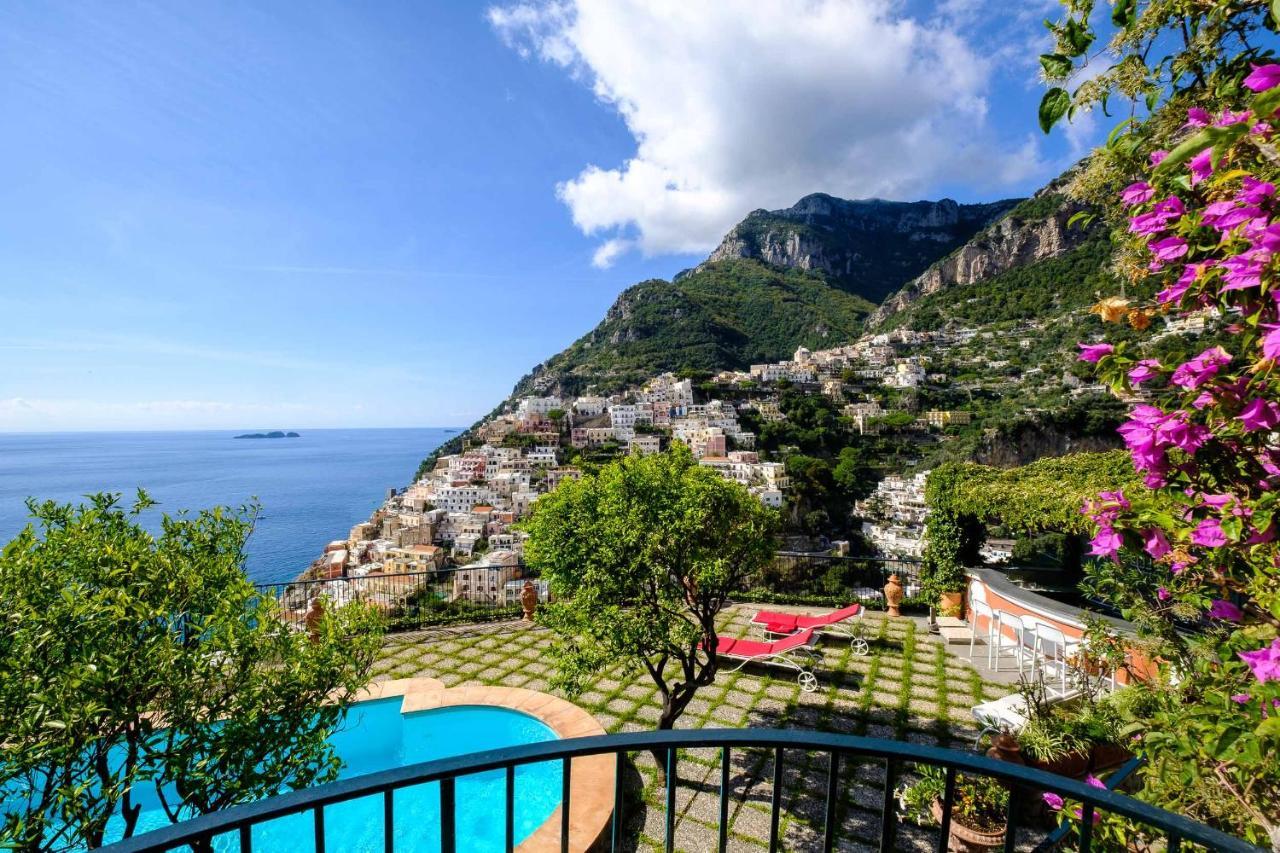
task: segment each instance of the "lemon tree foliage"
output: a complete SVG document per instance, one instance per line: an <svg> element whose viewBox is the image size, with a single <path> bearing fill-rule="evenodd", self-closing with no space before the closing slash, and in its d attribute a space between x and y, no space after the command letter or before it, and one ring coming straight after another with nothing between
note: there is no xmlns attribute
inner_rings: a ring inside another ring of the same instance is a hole
<svg viewBox="0 0 1280 853"><path fill-rule="evenodd" d="M744 488L697 464L687 449L679 446L667 453L623 458L580 480L567 482L537 501L527 529L526 559L549 580L553 602L540 608L538 618L559 637L552 651L559 666L555 684L571 693L581 690L591 676L620 662L633 670L643 669L657 686L663 702L658 729L670 729L699 689L715 680L716 658L707 652L717 643L715 619L733 591L771 559L779 518Z"/></svg>
<svg viewBox="0 0 1280 853"><path fill-rule="evenodd" d="M1280 466L1275 437L1280 424L1280 386L1275 373L1280 347L1277 258L1280 247L1280 148L1280 66L1270 52L1277 35L1276 4L1255 0L1118 0L1110 7L1115 34L1105 52L1094 49L1092 0L1067 0L1065 16L1052 26L1057 49L1041 59L1053 84L1040 109L1046 128L1071 112L1127 99L1132 107L1067 191L1098 206L1118 244L1113 264L1124 285L1092 309L1105 324L1080 343L1080 359L1120 396L1137 400L1120 430L1140 483L1101 492L1084 502L1096 564L1090 583L1140 626L1162 664L1161 677L1147 686L1154 710L1132 720L1131 729L1148 757L1141 796L1259 843L1280 847L1280 552L1275 535ZM1189 352L1147 346L1153 318L1209 318L1218 325L1215 337ZM1109 820L1100 833L1116 843L1132 842L1137 829ZM1105 330L1127 326L1124 337Z"/></svg>
<svg viewBox="0 0 1280 853"><path fill-rule="evenodd" d="M134 506L125 509L116 495L95 495L83 506L29 503L34 521L0 552L0 788L4 793L0 847L26 851L85 849L135 833L143 799L157 802L174 822L281 791L334 779L340 764L327 740L367 677L379 642L378 615L358 604L325 614L314 639L291 629L280 619L275 599L261 597L244 573L244 545L257 510L216 510L164 518L159 536L148 533L138 519L152 503L141 491Z"/></svg>

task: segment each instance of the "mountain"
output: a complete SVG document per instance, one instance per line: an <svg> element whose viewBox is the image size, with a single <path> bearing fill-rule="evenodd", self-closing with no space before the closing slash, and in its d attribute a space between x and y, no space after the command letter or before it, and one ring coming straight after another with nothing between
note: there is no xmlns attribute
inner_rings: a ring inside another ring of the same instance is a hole
<svg viewBox="0 0 1280 853"><path fill-rule="evenodd" d="M731 230L703 266L737 258L757 259L778 267L822 272L832 285L877 303L1021 202L1015 199L983 204L959 204L953 200L902 202L878 200L846 200L819 193L806 196L792 207L776 211L755 210Z"/></svg>
<svg viewBox="0 0 1280 853"><path fill-rule="evenodd" d="M598 326L520 380L512 395L557 393L562 395L577 394L590 387L606 393L670 370L689 369L703 371L745 368L752 363L788 357L799 346L833 346L860 333L864 317L875 307L871 302L831 285L822 273L797 269L781 269L756 260L738 259L709 262L670 281L654 279L637 284L622 293Z"/></svg>
<svg viewBox="0 0 1280 853"><path fill-rule="evenodd" d="M1107 283L1106 263L1112 250L1103 226L1083 227L1067 223L1082 208L1057 191L1061 178L1009 211L888 296L867 319L869 329L904 327L922 330L938 328L943 322L986 323L1043 317L1090 304Z"/></svg>

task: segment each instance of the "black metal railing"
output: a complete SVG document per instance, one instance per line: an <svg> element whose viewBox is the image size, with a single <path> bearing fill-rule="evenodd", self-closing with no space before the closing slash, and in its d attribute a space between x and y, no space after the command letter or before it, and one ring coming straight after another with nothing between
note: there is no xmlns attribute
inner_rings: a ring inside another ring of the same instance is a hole
<svg viewBox="0 0 1280 853"><path fill-rule="evenodd" d="M389 630L408 630L430 626L517 618L521 613L519 595L525 580L533 580L543 601L546 597L546 588L538 582L538 572L522 562L502 567L459 566L419 572L388 574L379 573L258 585L260 592L279 600L285 620L300 630L305 627L306 613L314 599L323 596L328 604L339 607L355 600L372 603L384 612ZM904 588L906 605L923 601L919 560L851 557L780 551L763 570L746 579L737 598L762 602L843 606L856 601L874 609L884 604L883 589L890 576L896 574Z"/></svg>
<svg viewBox="0 0 1280 853"><path fill-rule="evenodd" d="M516 618L521 612L519 596L525 580L533 580L537 586L537 572L521 563L509 566L462 566L419 572L388 574L380 573L298 581L284 584L259 584L259 592L278 599L284 619L300 630L305 627L307 611L315 599L322 597L326 606L338 607L357 601L373 604L385 614L389 630L407 630L428 626Z"/></svg>
<svg viewBox="0 0 1280 853"><path fill-rule="evenodd" d="M734 750L764 750L773 761L768 847L777 851L787 752L816 753L827 755L821 850L832 851L837 838L842 762L882 762L884 778L878 846L881 851L893 851L900 822L895 788L908 764L937 766L946 770L937 850L947 851L958 773L994 778L1010 789L1004 850L1014 851L1025 824L1023 804L1032 791L1047 791L1081 803L1080 829L1075 849L1090 851L1094 813L1119 815L1144 827L1152 839L1163 838L1170 852L1189 842L1223 853L1258 853L1262 849L1189 819L1117 793L1064 777L971 753L890 740L781 729L722 729L647 732L552 741L454 757L373 773L309 789L295 791L193 819L101 848L101 853L156 853L188 845L209 847L225 838L229 849L252 853L252 827L289 816L312 813L316 853L326 851L325 808L363 798L382 798L384 850L394 851L395 821L394 792L438 782L439 811L436 820L442 853L466 849L468 840L457 835L455 784L460 777L505 770L505 807L494 801L493 813L504 813L506 851L516 844L513 828L514 768L544 762L560 762L562 776L559 827L560 850L570 848L571 759L596 755L613 755L623 760L629 752L647 751L666 755L664 849L675 850L675 807L679 750L712 748L719 750L719 802L718 850L727 849L728 836L726 819L733 794L729 769ZM623 795L626 760L615 761L612 814L601 843L615 851L626 844L627 801Z"/></svg>
<svg viewBox="0 0 1280 853"><path fill-rule="evenodd" d="M908 605L925 602L920 561L915 559L836 556L824 553L778 552L773 560L760 572L746 580L740 598L768 602L841 606L856 602L874 608L884 606L883 590L891 575L897 575L904 589L904 602Z"/></svg>

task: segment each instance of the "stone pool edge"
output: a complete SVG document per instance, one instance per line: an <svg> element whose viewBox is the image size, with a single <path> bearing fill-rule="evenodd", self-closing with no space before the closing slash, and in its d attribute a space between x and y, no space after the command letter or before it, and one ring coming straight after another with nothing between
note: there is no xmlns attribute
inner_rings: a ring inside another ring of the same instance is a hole
<svg viewBox="0 0 1280 853"><path fill-rule="evenodd" d="M537 719L563 739L607 734L604 729L587 711L568 701L550 694L519 688L468 684L449 689L435 678L415 677L371 682L355 698L356 702L403 696L401 713L405 714L447 707L474 705L494 706L522 712ZM616 756L610 754L572 758L570 786L569 849L573 853L584 853L591 850L608 825L612 814ZM563 803L516 848L521 853L550 853L561 850L560 829Z"/></svg>

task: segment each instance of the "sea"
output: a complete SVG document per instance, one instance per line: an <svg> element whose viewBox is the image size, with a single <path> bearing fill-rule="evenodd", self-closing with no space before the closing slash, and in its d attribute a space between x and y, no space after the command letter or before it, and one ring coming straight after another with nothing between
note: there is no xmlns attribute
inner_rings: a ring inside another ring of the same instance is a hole
<svg viewBox="0 0 1280 853"><path fill-rule="evenodd" d="M247 573L258 583L290 581L320 555L326 542L346 537L352 525L368 518L390 490L409 484L421 460L460 430L449 428L409 429L342 429L298 430L299 438L236 439L237 432L220 431L0 434L0 543L10 541L29 521L26 498L74 503L93 492L122 492L129 500L141 486L160 504L143 519L148 529L159 530L160 514L224 505L238 508L256 497L262 512L247 547Z"/></svg>

